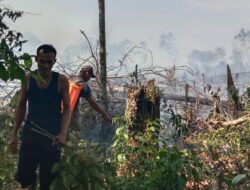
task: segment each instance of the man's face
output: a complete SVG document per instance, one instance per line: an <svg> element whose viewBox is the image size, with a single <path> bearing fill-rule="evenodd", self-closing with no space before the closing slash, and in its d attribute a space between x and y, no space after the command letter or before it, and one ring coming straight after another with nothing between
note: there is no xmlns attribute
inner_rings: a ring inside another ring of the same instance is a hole
<svg viewBox="0 0 250 190"><path fill-rule="evenodd" d="M40 50L37 55L36 60L38 64L38 70L40 74L44 77L46 77L50 76L52 68L56 61L55 54L53 53L44 53L43 50Z"/></svg>
<svg viewBox="0 0 250 190"><path fill-rule="evenodd" d="M82 77L84 81L89 81L91 77L88 71L82 71L81 73L81 77Z"/></svg>

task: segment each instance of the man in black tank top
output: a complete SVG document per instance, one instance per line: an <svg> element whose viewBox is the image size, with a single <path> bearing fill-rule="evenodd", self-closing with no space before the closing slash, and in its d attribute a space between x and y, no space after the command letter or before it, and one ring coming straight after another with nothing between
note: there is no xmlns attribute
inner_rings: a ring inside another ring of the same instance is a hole
<svg viewBox="0 0 250 190"><path fill-rule="evenodd" d="M25 121L21 135L21 146L20 148L18 166L16 176L16 180L21 184L22 188L28 187L34 183L36 179L36 171L39 166L40 190L49 190L52 181L55 176L52 174L51 170L54 164L60 160L60 149L58 145L65 143L70 119L69 96L69 86L67 77L51 70L56 61L56 49L51 45L44 44L37 49L37 53L36 60L38 68L35 72L36 76L40 76L41 80L37 80L31 75L27 75L27 80L25 84L22 84L20 99L16 110L15 117L14 127L11 140L10 147L13 151L17 151L18 137L18 132L21 125L24 120L26 112L26 105L28 101L28 113L26 121ZM49 133L56 137L56 146L51 140L34 130L38 125L40 129ZM61 104L63 101L63 111Z"/></svg>

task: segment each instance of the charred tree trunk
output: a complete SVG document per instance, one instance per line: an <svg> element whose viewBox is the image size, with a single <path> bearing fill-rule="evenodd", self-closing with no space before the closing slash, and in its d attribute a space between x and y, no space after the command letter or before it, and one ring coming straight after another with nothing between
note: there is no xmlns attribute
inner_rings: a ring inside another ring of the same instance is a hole
<svg viewBox="0 0 250 190"><path fill-rule="evenodd" d="M106 62L106 46L105 27L105 0L98 0L99 6L99 32L100 50L100 90L100 96L103 107L107 110L108 105L107 102L107 81Z"/></svg>
<svg viewBox="0 0 250 190"><path fill-rule="evenodd" d="M232 100L233 94L236 90L233 79L231 72L231 70L228 64L227 66L227 84L228 96L228 100Z"/></svg>
<svg viewBox="0 0 250 190"><path fill-rule="evenodd" d="M106 61L106 46L105 27L105 0L98 0L99 6L99 32L100 50L99 54L100 58L100 99L102 106L106 112L108 110L107 95L107 80ZM107 127L105 127L105 123L103 122L102 121L101 128L101 132L100 136L104 142L106 138L107 140Z"/></svg>
<svg viewBox="0 0 250 190"><path fill-rule="evenodd" d="M128 124L128 128L129 132L133 133L140 132L144 132L146 127L146 122L149 120L155 119L159 119L160 117L160 95L159 91L157 87L155 87L153 79L147 83L146 87L140 87L136 86L129 89L125 112L125 116Z"/></svg>
<svg viewBox="0 0 250 190"><path fill-rule="evenodd" d="M126 156L126 160L120 162L117 172L119 176L129 175L134 176L138 172L134 169L132 164L138 155L136 149L141 146L148 147L153 145L148 142L143 142L138 139L138 136L143 136L146 132L149 120L155 119L159 119L160 115L159 107L160 103L159 101L160 97L159 89L155 86L153 80L147 83L146 87L136 86L129 88L125 111L125 116L128 129L127 132L128 134L127 145L134 150ZM155 133L151 138L158 138L158 129ZM144 155L145 157L150 156L150 153ZM143 164L143 160L141 164ZM157 146L158 149L158 145Z"/></svg>
<svg viewBox="0 0 250 190"><path fill-rule="evenodd" d="M227 84L228 96L228 100L233 102L234 105L232 106L234 107L233 110L233 114L235 118L238 118L239 106L239 94L235 87L233 79L229 65L227 65Z"/></svg>

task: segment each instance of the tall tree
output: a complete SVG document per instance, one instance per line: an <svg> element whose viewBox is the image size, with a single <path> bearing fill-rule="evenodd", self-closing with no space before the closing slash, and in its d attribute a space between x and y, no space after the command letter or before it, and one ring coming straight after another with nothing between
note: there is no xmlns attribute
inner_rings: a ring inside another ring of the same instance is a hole
<svg viewBox="0 0 250 190"><path fill-rule="evenodd" d="M99 6L99 32L100 50L100 97L102 102L101 102L105 110L106 108L106 111L108 106L107 101L107 80L106 61L106 47L105 22L105 0L98 0Z"/></svg>
<svg viewBox="0 0 250 190"><path fill-rule="evenodd" d="M99 60L100 66L100 76L99 74L100 80L100 95L101 103L105 111L109 110L108 109L107 96L107 80L106 61L106 48L105 21L105 0L98 0L99 8L99 34L100 48L100 52L99 57L100 55L100 62ZM107 128L106 128L104 123L102 123L101 126L101 132L100 136L103 141L105 141L107 138Z"/></svg>

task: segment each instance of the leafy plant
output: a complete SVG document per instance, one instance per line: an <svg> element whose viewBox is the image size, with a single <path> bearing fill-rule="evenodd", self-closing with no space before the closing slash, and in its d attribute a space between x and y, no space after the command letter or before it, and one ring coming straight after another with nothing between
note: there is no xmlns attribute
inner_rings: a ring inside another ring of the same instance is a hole
<svg viewBox="0 0 250 190"><path fill-rule="evenodd" d="M185 189L188 179L197 182L199 179L198 174L202 169L202 167L191 152L187 150L181 151L175 147L171 148L166 145L160 148L158 136L159 134L160 122L156 120L147 122L145 133L136 133L135 136L130 136L126 128L126 120L122 117L118 117L113 120L120 126L116 131L115 140L113 145L115 154L114 161L117 167L117 176L114 180L113 188L116 189L128 190L133 189L154 190L167 189L174 189L178 190Z"/></svg>
<svg viewBox="0 0 250 190"><path fill-rule="evenodd" d="M195 150L201 163L208 169L206 169L207 179L204 175L204 180L214 180L218 184L219 188L233 189L238 183L233 184L232 182L236 175L234 174L245 174L249 172L250 165L249 164L249 150L250 126L247 122L244 125L225 127L222 126L213 128L211 127L207 130L202 131L193 137L192 143L196 147ZM248 181L250 177L246 177ZM238 178L233 181L238 181Z"/></svg>
<svg viewBox="0 0 250 190"><path fill-rule="evenodd" d="M25 53L21 56L19 56L15 55L13 50L6 44L5 40L1 40L3 41L0 44L0 78L5 81L10 80L19 79L23 81L25 81L25 71L29 71L32 65L32 62L31 57L29 54ZM20 63L21 60L23 60L23 63Z"/></svg>
<svg viewBox="0 0 250 190"><path fill-rule="evenodd" d="M0 189L3 189L7 190L16 189L14 182L13 184L14 178L13 180L14 173L12 172L16 170L16 160L15 155L11 154L8 150L8 140L13 124L13 118L9 115L5 114L1 114L3 115L0 115L0 158L1 162L0 169Z"/></svg>
<svg viewBox="0 0 250 190"><path fill-rule="evenodd" d="M25 81L25 72L26 70L30 70L32 64L31 57L29 54L25 53L23 55L19 56L16 55L16 51L19 52L22 50L22 46L26 41L22 39L22 34L11 29L8 25L9 21L15 22L16 20L22 16L23 12L19 11L15 11L5 7L4 6L3 4L0 4L0 79L5 80L3 81L18 79ZM21 60L23 60L23 63L20 63Z"/></svg>
<svg viewBox="0 0 250 190"><path fill-rule="evenodd" d="M250 110L250 88L249 86L246 90L246 101L245 110L249 112Z"/></svg>
<svg viewBox="0 0 250 190"><path fill-rule="evenodd" d="M53 168L53 172L57 174L56 178L53 182L51 189L54 190L59 190L57 189L66 190L91 190L89 189L99 190L106 189L107 185L105 181L109 174L107 170L109 169L105 170L105 162L100 154L100 150L98 146L94 144L90 144L81 140L72 147L63 147L63 153L62 158L59 163L55 164Z"/></svg>

